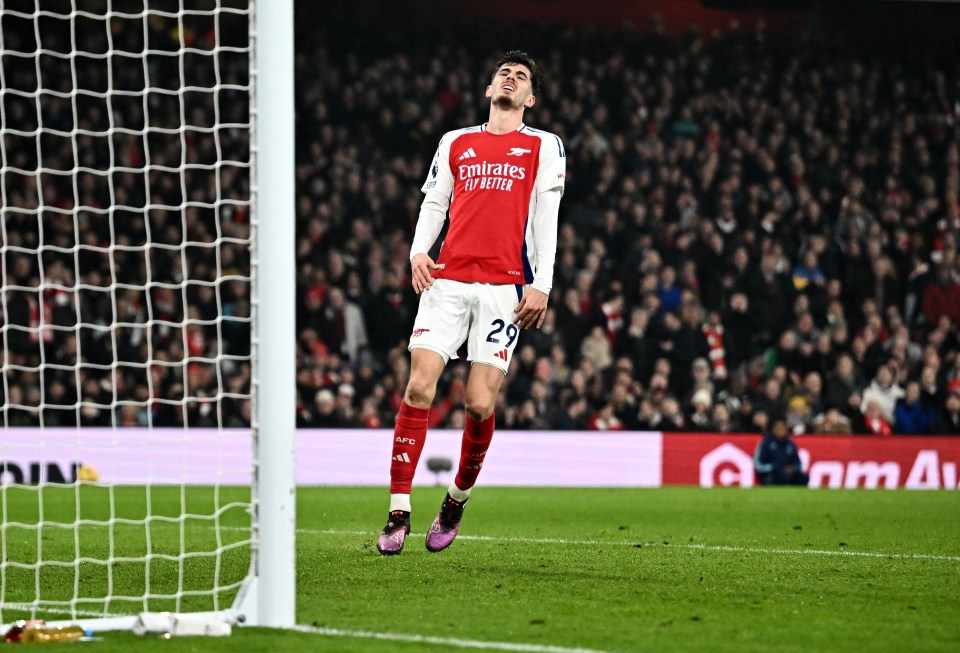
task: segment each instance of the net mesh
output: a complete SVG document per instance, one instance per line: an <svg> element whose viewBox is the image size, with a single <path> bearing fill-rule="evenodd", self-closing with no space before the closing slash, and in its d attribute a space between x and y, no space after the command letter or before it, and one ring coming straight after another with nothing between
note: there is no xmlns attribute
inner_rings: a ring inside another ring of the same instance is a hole
<svg viewBox="0 0 960 653"><path fill-rule="evenodd" d="M0 141L2 378L0 454L0 622L57 613L78 616L128 614L143 610L217 610L228 606L250 565L251 277L251 8L243 1L138 2L118 0L0 1Z"/></svg>

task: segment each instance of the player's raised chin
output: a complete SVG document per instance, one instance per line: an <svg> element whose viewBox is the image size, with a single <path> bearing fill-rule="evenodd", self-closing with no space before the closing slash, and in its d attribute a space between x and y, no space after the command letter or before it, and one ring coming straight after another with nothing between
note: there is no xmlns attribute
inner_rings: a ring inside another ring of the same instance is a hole
<svg viewBox="0 0 960 653"><path fill-rule="evenodd" d="M501 108L505 108L502 104L507 104L511 105L516 109L533 107L536 101L536 97L532 95L529 89L520 90L519 85L513 85L513 90L503 89L505 82L498 82L498 91L496 95L494 92L494 85L488 85L486 88L485 97L492 99L492 104ZM523 95L527 95L524 99L520 100ZM507 100L505 103L503 99Z"/></svg>

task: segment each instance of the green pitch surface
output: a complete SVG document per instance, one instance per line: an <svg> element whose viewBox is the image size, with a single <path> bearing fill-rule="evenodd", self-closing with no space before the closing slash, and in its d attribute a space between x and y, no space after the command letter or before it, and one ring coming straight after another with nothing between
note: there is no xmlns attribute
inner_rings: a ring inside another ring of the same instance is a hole
<svg viewBox="0 0 960 653"><path fill-rule="evenodd" d="M652 490L480 488L468 504L460 536L449 550L433 555L423 548L423 535L443 496L443 488L418 489L413 495L413 532L402 555L384 559L375 552L375 537L386 516L386 489L308 488L299 490L297 622L310 632L275 633L264 629L237 629L231 638L163 640L116 633L84 650L208 651L263 650L304 651L412 651L497 650L557 653L580 651L960 651L960 492L937 492L671 488ZM110 553L105 527L89 526L76 537L73 530L53 529L42 535L44 559L72 559L77 548L92 558ZM160 520L147 528L153 549L178 552L182 538L204 550L217 540L209 521L189 520L184 527ZM218 576L223 585L243 575L248 560L245 547L228 552L217 571L211 558L191 559L187 577L198 589ZM183 500L199 514L213 505L210 489L191 489L184 498L173 489L154 489L151 498L154 515L176 515ZM16 617L9 605L31 599L36 576L33 571L6 569L4 622ZM36 491L7 490L5 522L34 523L38 515ZM35 531L6 527L7 560L35 561L37 545ZM146 537L143 525L116 526L114 556L141 556ZM143 567L117 565L113 594L135 596L144 592ZM44 518L73 518L76 496L70 491L44 492ZM179 573L175 562L152 561L151 587L160 594L176 591ZM45 598L73 588L73 569L45 570L39 579ZM81 516L93 519L109 513L103 488L81 488ZM244 512L239 507L222 513L222 543L242 541ZM142 512L144 489L124 488L115 492L115 514ZM103 566L87 562L82 569L81 595L94 596L105 581ZM187 597L183 608L210 609L210 597ZM223 491L220 502L246 499L242 490ZM136 612L139 606L113 602L111 613ZM170 601L160 598L150 608L169 609Z"/></svg>

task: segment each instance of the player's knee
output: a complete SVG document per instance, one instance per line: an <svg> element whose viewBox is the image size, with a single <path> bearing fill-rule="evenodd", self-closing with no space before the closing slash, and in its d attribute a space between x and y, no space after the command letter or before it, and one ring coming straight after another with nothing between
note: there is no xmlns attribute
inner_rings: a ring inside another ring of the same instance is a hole
<svg viewBox="0 0 960 653"><path fill-rule="evenodd" d="M436 385L416 376L411 376L406 388L404 399L409 405L417 407L428 407L432 404L436 390Z"/></svg>
<svg viewBox="0 0 960 653"><path fill-rule="evenodd" d="M476 421L482 421L487 419L494 411L494 401L495 397L468 397L465 403L465 410L466 416Z"/></svg>

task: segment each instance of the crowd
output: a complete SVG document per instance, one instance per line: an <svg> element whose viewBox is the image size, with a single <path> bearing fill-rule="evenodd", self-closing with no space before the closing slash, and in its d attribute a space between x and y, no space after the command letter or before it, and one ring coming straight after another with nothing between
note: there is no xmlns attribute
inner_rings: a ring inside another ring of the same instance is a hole
<svg viewBox="0 0 960 653"><path fill-rule="evenodd" d="M249 108L246 19L237 13L140 16L144 5L120 1L109 21L92 10L70 18L69 6L53 7L34 21L35 4L13 1L2 22L4 48L2 216L2 406L3 426L218 426L242 426L250 423L250 342ZM231 0L222 7L242 4Z"/></svg>
<svg viewBox="0 0 960 653"><path fill-rule="evenodd" d="M566 193L561 206L556 275L545 325L522 333L496 412L498 428L758 432L782 417L792 433L960 434L960 103L960 70L953 64L895 59L879 52L826 51L808 42L785 43L756 30L663 37L654 21L649 29L611 33L527 26L504 29L505 49L520 44L538 58L547 75L544 90L527 122L561 135L568 153ZM297 423L302 427L391 427L408 373L407 341L418 301L410 287L408 253L429 162L443 131L484 121L484 86L499 50L467 51L448 36L407 47L341 47L321 34L297 47ZM141 179L120 179L108 190L137 210L115 212L111 233L104 213L76 221L54 213L43 231L83 243L79 287L73 266L50 252L7 260L7 284L36 288L38 275L61 275L49 302L60 301L67 320L5 374L5 419L15 421L176 424L247 423L249 382L248 292L246 171L227 167L216 181L195 175L189 186L160 175L148 185L156 196L147 203ZM447 366L430 419L433 427L462 428L466 361ZM190 147L168 144L172 162L186 151L200 163L231 141L198 132ZM8 308L5 323L35 326L5 331L37 342L36 308L23 301L18 323ZM246 121L246 104L219 98L219 120ZM181 187L216 209L155 209L180 204ZM214 103L195 100L196 124L212 124ZM71 391L98 414L39 407L72 404ZM163 245L190 241L186 251L138 247L145 237ZM75 330L74 295L90 313ZM121 266L131 285L105 289ZM43 185L43 204L57 206L56 187ZM111 237L130 246L101 251L98 244ZM128 157L144 157L143 145L130 139ZM94 328L113 313L123 328ZM95 366L75 373L78 351ZM227 283L214 281L217 268L233 275ZM122 119L143 121L132 104ZM237 62L225 69L239 78L246 73ZM36 157L26 144L12 156ZM241 161L246 142L231 151Z"/></svg>
<svg viewBox="0 0 960 653"><path fill-rule="evenodd" d="M958 70L937 65L774 42L761 32L665 38L656 31L606 34L527 28L521 41L542 60L548 82L528 121L562 136L568 152L568 186L561 210L557 274L544 329L523 333L497 411L498 428L763 431L773 418L784 417L793 433L957 433L960 384L958 361L960 312ZM407 254L427 164L443 131L483 121L483 89L492 54L441 43L434 52L324 51L299 57L300 211L300 391L300 425L390 426L407 371L405 346L415 305L409 289ZM460 428L465 362L450 364L430 418L434 426Z"/></svg>

